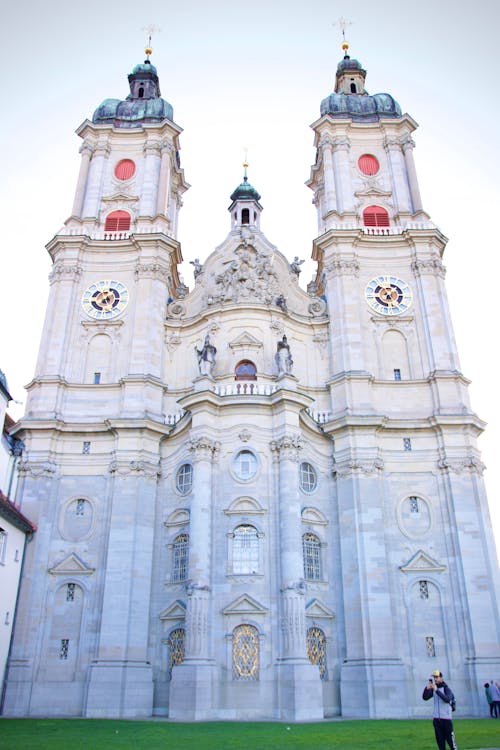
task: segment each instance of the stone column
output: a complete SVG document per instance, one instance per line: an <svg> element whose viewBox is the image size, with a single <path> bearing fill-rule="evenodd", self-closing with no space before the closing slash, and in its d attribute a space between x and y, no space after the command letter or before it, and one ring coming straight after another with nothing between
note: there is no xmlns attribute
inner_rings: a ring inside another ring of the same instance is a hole
<svg viewBox="0 0 500 750"><path fill-rule="evenodd" d="M152 217L156 215L157 211L157 200L161 165L160 150L160 143L148 141L144 147L144 172L141 192L141 196L139 214L142 217Z"/></svg>
<svg viewBox="0 0 500 750"><path fill-rule="evenodd" d="M89 170L90 162L94 149L89 143L85 142L81 145L80 152L82 157L72 211L72 216L80 218L82 217L82 211Z"/></svg>
<svg viewBox="0 0 500 750"><path fill-rule="evenodd" d="M336 209L336 200L335 181L332 151L332 147L333 141L327 137L321 140L323 159L324 191L324 213L327 214Z"/></svg>
<svg viewBox="0 0 500 750"><path fill-rule="evenodd" d="M405 160L400 141L395 139L386 139L384 146L388 154L393 181L392 188L395 197L396 209L396 213L412 213L412 209Z"/></svg>
<svg viewBox="0 0 500 750"><path fill-rule="evenodd" d="M189 564L189 583L187 587L187 604L185 628L186 632L184 661L173 668L170 692L169 717L180 720L195 720L208 719L212 716L215 667L211 654L210 632L209 628L211 597L212 483L212 465L218 454L220 443L205 437L192 437L188 444L193 463L193 482L190 515Z"/></svg>
<svg viewBox="0 0 500 750"><path fill-rule="evenodd" d="M413 149L415 144L411 137L407 137L402 144L411 197L412 204L414 213L422 211L422 204L413 154Z"/></svg>
<svg viewBox="0 0 500 750"><path fill-rule="evenodd" d="M84 201L83 204L82 218L90 218L97 219L100 207L100 202L102 195L102 184L106 162L111 150L109 144L105 142L101 142L96 145L90 163Z"/></svg>
<svg viewBox="0 0 500 750"><path fill-rule="evenodd" d="M302 545L301 503L299 491L298 465L302 443L301 435L288 435L271 442L271 450L278 465L279 491L279 520L281 595L281 617L283 637L281 655L277 663L281 717L286 720L317 719L323 718L323 702L322 687L318 668L310 663L306 653L305 590Z"/></svg>
<svg viewBox="0 0 500 750"><path fill-rule="evenodd" d="M337 200L337 209L340 214L347 211L351 212L354 210L353 203L353 193L351 181L349 159L349 153L350 145L348 140L343 140L339 139L333 142L333 157L335 181Z"/></svg>
<svg viewBox="0 0 500 750"><path fill-rule="evenodd" d="M161 215L168 215L168 207L170 187L171 155L173 148L170 143L163 143L160 149L161 155L161 161L156 210L156 214Z"/></svg>

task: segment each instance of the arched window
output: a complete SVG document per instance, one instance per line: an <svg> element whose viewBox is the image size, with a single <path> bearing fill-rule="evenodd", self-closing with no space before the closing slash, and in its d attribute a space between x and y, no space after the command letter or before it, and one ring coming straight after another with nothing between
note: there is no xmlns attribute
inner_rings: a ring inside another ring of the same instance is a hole
<svg viewBox="0 0 500 750"><path fill-rule="evenodd" d="M122 210L118 210L110 213L106 218L104 232L116 232L127 231L130 229L131 217L128 212Z"/></svg>
<svg viewBox="0 0 500 750"><path fill-rule="evenodd" d="M318 665L321 679L326 679L326 640L324 632L319 627L312 627L307 630L306 641L306 649L309 660L313 665Z"/></svg>
<svg viewBox="0 0 500 750"><path fill-rule="evenodd" d="M258 572L259 566L259 542L257 529L253 525L244 524L237 527L234 531L232 550L232 570L234 574L250 574Z"/></svg>
<svg viewBox="0 0 500 750"><path fill-rule="evenodd" d="M141 86L138 90L138 98L143 98L144 96L144 88Z"/></svg>
<svg viewBox="0 0 500 750"><path fill-rule="evenodd" d="M116 178L122 180L127 180L131 178L134 174L136 169L135 164L132 160L128 159L123 159L116 165L114 173Z"/></svg>
<svg viewBox="0 0 500 750"><path fill-rule="evenodd" d="M303 552L304 578L307 580L321 580L321 544L319 538L313 533L308 532L303 535Z"/></svg>
<svg viewBox="0 0 500 750"><path fill-rule="evenodd" d="M191 464L183 464L178 470L176 476L176 487L179 492L183 495L188 495L192 488L193 474L193 468Z"/></svg>
<svg viewBox="0 0 500 750"><path fill-rule="evenodd" d="M256 367L252 361L246 360L242 360L236 365L235 372L235 380L257 380L257 372Z"/></svg>
<svg viewBox="0 0 500 750"><path fill-rule="evenodd" d="M317 476L316 472L314 468L310 463L306 462L302 462L300 465L300 486L303 491L308 493L312 492L316 489L317 485Z"/></svg>
<svg viewBox="0 0 500 750"><path fill-rule="evenodd" d="M363 154L358 160L358 167L361 172L366 175L372 175L376 174L379 170L380 166L377 158L370 154Z"/></svg>
<svg viewBox="0 0 500 750"><path fill-rule="evenodd" d="M355 83L351 83L350 86L350 92L352 93L356 93L356 85Z"/></svg>
<svg viewBox="0 0 500 750"><path fill-rule="evenodd" d="M236 627L233 631L232 653L233 669L233 677L237 680L251 680L256 681L259 677L259 635L256 627L247 624Z"/></svg>
<svg viewBox="0 0 500 750"><path fill-rule="evenodd" d="M248 208L244 208L243 210L242 208L242 224L249 224L250 222L250 213Z"/></svg>
<svg viewBox="0 0 500 750"><path fill-rule="evenodd" d="M369 206L363 210L363 217L364 225L368 227L389 227L389 214L384 208L377 206Z"/></svg>
<svg viewBox="0 0 500 750"><path fill-rule="evenodd" d="M169 680L171 677L173 666L181 664L184 660L185 652L185 632L183 628L175 628L170 634L167 640L168 649L169 651L168 674Z"/></svg>
<svg viewBox="0 0 500 750"><path fill-rule="evenodd" d="M184 533L177 536L173 542L172 551L172 576L171 580L174 582L186 581L188 574L189 544L189 534Z"/></svg>

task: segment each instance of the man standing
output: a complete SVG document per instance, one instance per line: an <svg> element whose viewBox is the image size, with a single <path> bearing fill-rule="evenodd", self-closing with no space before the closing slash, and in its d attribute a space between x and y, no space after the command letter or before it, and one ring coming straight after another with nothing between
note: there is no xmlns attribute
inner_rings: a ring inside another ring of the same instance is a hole
<svg viewBox="0 0 500 750"><path fill-rule="evenodd" d="M452 721L452 701L454 705L454 697L453 693L449 687L444 681L442 673L437 669L433 674L425 688L422 696L425 701L434 698L433 723L437 745L439 750L446 750L446 742L451 750L457 750Z"/></svg>

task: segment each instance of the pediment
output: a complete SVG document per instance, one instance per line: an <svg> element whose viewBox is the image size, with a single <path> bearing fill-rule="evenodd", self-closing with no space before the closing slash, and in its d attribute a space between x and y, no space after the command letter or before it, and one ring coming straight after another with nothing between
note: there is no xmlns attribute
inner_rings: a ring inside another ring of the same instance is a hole
<svg viewBox="0 0 500 750"><path fill-rule="evenodd" d="M424 572L443 572L447 567L440 564L440 563L422 550L418 550L404 565L400 566L400 570L405 573Z"/></svg>
<svg viewBox="0 0 500 750"><path fill-rule="evenodd" d="M103 203L125 202L133 203L131 202L136 202L140 199L136 196L132 196L122 193L115 193L115 194L108 196L103 197L102 200Z"/></svg>
<svg viewBox="0 0 500 750"><path fill-rule="evenodd" d="M364 189L355 192L356 197L370 197L389 198L392 192L384 190L377 186L373 185L366 185Z"/></svg>
<svg viewBox="0 0 500 750"><path fill-rule="evenodd" d="M185 619L186 615L186 606L181 600L177 600L170 605L159 614L159 619L163 621L175 621Z"/></svg>
<svg viewBox="0 0 500 750"><path fill-rule="evenodd" d="M313 507L304 507L301 514L303 523L311 524L316 525L321 525L325 526L329 523L323 513L317 509Z"/></svg>
<svg viewBox="0 0 500 750"><path fill-rule="evenodd" d="M263 515L266 511L254 498L248 497L240 497L233 501L230 506L223 511L227 515Z"/></svg>
<svg viewBox="0 0 500 750"><path fill-rule="evenodd" d="M172 527L183 526L189 523L190 517L190 512L186 509L177 509L169 515L167 519L164 523L165 527Z"/></svg>
<svg viewBox="0 0 500 750"><path fill-rule="evenodd" d="M318 599L312 599L306 606L305 611L306 617L317 619L321 618L326 619L335 619L335 613Z"/></svg>
<svg viewBox="0 0 500 750"><path fill-rule="evenodd" d="M248 616L263 615L267 614L268 610L256 600L248 594L243 594L222 610L223 615L246 615Z"/></svg>
<svg viewBox="0 0 500 750"><path fill-rule="evenodd" d="M52 568L50 568L48 572L53 575L90 575L96 570L90 567L78 557L79 556L71 552L71 554L58 563Z"/></svg>
<svg viewBox="0 0 500 750"><path fill-rule="evenodd" d="M263 347L263 343L250 333L245 331L240 334L227 345L233 350L242 348L249 349L259 349Z"/></svg>

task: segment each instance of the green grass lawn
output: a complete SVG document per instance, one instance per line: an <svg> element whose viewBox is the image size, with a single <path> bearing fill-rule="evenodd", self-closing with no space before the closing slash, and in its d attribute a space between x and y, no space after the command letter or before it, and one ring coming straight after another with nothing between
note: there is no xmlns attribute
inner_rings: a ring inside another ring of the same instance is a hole
<svg viewBox="0 0 500 750"><path fill-rule="evenodd" d="M295 749L330 750L436 750L431 720L336 721L306 724L214 722L206 723L172 723L161 721L142 721L66 719L0 719L0 750L266 750ZM459 750L475 750L479 748L500 748L500 720L480 719L464 719L453 721Z"/></svg>

